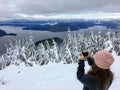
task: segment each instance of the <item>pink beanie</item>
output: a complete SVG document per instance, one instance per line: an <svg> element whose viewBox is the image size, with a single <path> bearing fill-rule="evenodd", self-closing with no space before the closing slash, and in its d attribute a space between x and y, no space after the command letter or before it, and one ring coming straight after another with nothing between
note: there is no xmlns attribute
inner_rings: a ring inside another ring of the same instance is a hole
<svg viewBox="0 0 120 90"><path fill-rule="evenodd" d="M101 50L103 51L99 51L94 55L94 59L95 63L99 68L104 69L109 69L112 64L114 61L114 59L111 53L107 52L109 51Z"/></svg>

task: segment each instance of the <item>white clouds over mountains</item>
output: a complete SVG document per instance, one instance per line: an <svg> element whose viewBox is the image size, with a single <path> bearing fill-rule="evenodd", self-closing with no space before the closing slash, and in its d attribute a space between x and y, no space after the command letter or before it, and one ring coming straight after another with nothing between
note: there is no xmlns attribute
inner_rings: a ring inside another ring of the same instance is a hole
<svg viewBox="0 0 120 90"><path fill-rule="evenodd" d="M81 14L101 12L110 13L120 13L120 1L118 0L0 0L0 18L19 18L20 14L28 15L29 16L36 15L41 17L43 16L48 17L53 16L51 17L58 15L58 17L61 16L67 15L71 15L72 17L73 13L75 15Z"/></svg>

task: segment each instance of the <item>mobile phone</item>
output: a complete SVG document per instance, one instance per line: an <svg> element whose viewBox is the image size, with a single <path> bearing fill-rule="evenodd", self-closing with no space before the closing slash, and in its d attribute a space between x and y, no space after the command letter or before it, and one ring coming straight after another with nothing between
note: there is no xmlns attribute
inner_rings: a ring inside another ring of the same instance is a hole
<svg viewBox="0 0 120 90"><path fill-rule="evenodd" d="M88 52L82 52L83 56L86 57L88 56Z"/></svg>

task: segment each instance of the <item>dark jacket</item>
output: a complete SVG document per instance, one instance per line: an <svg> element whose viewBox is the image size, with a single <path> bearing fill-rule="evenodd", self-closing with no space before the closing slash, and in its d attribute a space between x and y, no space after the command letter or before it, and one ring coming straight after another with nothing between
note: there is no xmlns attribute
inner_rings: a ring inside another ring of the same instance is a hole
<svg viewBox="0 0 120 90"><path fill-rule="evenodd" d="M97 84L96 85L96 80L93 76L86 74L85 75L85 70L84 69L85 65L84 60L79 60L78 66L79 64L77 71L77 79L84 85L83 90L96 90ZM86 59L88 60L88 64L91 65L93 65L93 59L91 58ZM102 90L102 86L101 85L98 89L98 90ZM109 86L108 87L111 85L112 81L111 79Z"/></svg>

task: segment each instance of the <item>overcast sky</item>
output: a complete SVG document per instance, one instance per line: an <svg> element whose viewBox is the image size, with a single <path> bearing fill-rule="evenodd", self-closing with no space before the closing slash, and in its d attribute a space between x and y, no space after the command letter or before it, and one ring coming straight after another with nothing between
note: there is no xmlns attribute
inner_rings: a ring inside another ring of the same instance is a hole
<svg viewBox="0 0 120 90"><path fill-rule="evenodd" d="M0 0L0 19L20 18L69 18L67 17L71 18L88 17L92 17L92 18L96 16L97 17L114 17L112 18L119 17L120 19L120 0Z"/></svg>

